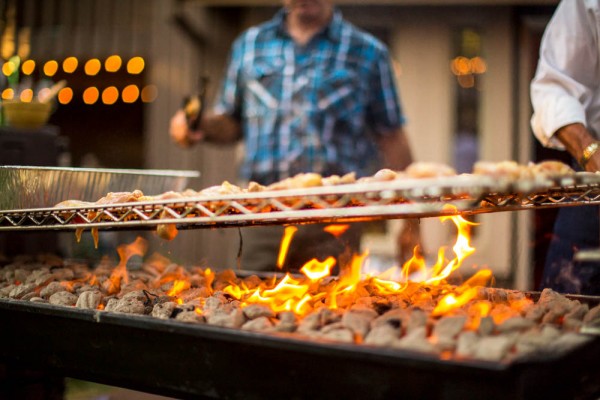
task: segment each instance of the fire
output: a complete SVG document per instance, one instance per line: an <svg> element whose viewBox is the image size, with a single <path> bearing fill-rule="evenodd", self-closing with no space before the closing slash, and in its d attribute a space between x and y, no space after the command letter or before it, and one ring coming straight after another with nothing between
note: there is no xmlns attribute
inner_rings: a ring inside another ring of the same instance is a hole
<svg viewBox="0 0 600 400"><path fill-rule="evenodd" d="M475 250L470 244L470 227L476 224L466 220L461 215L457 215L453 216L444 216L439 219L443 222L450 220L454 223L458 230L457 237L453 250L456 255L457 256L444 266L442 248L438 256L438 260L432 269L432 273L426 280L427 283L437 285L449 276L453 272L461 266L465 258L472 254Z"/></svg>
<svg viewBox="0 0 600 400"><path fill-rule="evenodd" d="M481 319L488 316L492 308L491 302L487 301L476 301L468 307L467 313L469 318L465 329L476 330L480 325Z"/></svg>
<svg viewBox="0 0 600 400"><path fill-rule="evenodd" d="M234 274L230 276L218 274L209 268L201 270L202 280L190 282L189 275L184 267L174 264L160 254L149 257L147 262L157 273L155 280L151 282L151 287L161 288L167 285L166 293L181 305L184 301L183 293L193 288L211 294L218 290L236 299L241 305L260 304L268 307L275 312L290 311L301 317L323 306L333 310L346 308L355 303L359 298L367 296L390 296L403 294L418 302L431 301L431 295L418 289L426 285L437 288L441 296L436 304L431 304L433 317L451 313L468 304L469 326L474 330L483 317L491 317L498 321L515 312L509 307L501 313L492 314L489 307L483 302L477 302L478 287L487 284L491 278L490 270L481 270L456 288L446 284L446 280L475 250L470 243L470 227L474 224L457 215L449 215L441 218L442 223L450 219L457 228L457 238L453 247L454 257L448 260L444 246L438 251L435 263L429 266L416 247L413 257L400 267L395 266L379 274L370 275L363 272L366 267L369 253L356 254L349 260L337 259L331 255L323 260L313 259L306 263L297 274L286 273L283 277L274 275L271 280L262 279L257 282L238 280ZM148 248L145 239L137 238L133 243L118 247L120 262L103 285L108 294L117 294L129 280L126 264L133 255L143 256ZM279 269L283 266L294 235L297 231L297 227L287 226L284 231L277 263ZM325 230L337 237L348 229L348 225L330 225ZM339 277L330 277L333 267L339 267ZM217 274L224 285L213 289ZM196 313L202 313L202 308L196 308ZM90 275L89 280L97 279Z"/></svg>
<svg viewBox="0 0 600 400"><path fill-rule="evenodd" d="M115 294L119 292L121 287L122 282L126 284L129 282L129 278L126 266L130 258L136 255L142 256L146 253L147 247L147 241L141 237L137 237L135 241L128 245L122 245L117 248L118 256L119 254L120 261L113 271L109 279L105 282L106 288L108 294Z"/></svg>
<svg viewBox="0 0 600 400"><path fill-rule="evenodd" d="M330 270L334 267L336 263L336 259L331 256L322 262L320 262L316 259L313 259L306 263L300 270L300 271L312 281L317 281L321 279L330 275Z"/></svg>
<svg viewBox="0 0 600 400"><path fill-rule="evenodd" d="M329 233L336 237L340 237L341 235L347 231L350 226L351 225L345 224L330 224L324 228L324 231Z"/></svg>
<svg viewBox="0 0 600 400"><path fill-rule="evenodd" d="M298 229L294 226L286 226L285 228L280 247L280 251L278 256L277 265L278 269L281 269L283 267L289 248L292 239L294 235Z"/></svg>
<svg viewBox="0 0 600 400"><path fill-rule="evenodd" d="M277 264L277 269L282 269L287 255L290 247L291 242L298 229L297 227L293 226L286 226L282 238L280 246L280 250L278 255ZM331 224L322 229L325 231L336 237L339 237L348 230L349 226L348 224Z"/></svg>
<svg viewBox="0 0 600 400"><path fill-rule="evenodd" d="M168 296L176 296L182 292L183 291L189 289L191 285L189 281L185 280L175 280L173 284L173 286L167 293Z"/></svg>
<svg viewBox="0 0 600 400"><path fill-rule="evenodd" d="M452 310L456 309L465 305L476 296L478 291L477 288L470 288L459 294L449 294L445 296L440 300L435 308L432 313L433 316L439 316L447 313Z"/></svg>
<svg viewBox="0 0 600 400"><path fill-rule="evenodd" d="M440 286L457 269L461 266L464 260L475 251L470 242L470 227L475 224L458 215L449 215L440 218L442 222L451 220L457 228L457 239L452 249L456 255L449 261L446 257L445 247L439 250L435 264L429 267L421 254L415 249L414 256L400 268L393 267L376 276L370 276L361 273L369 252L354 255L351 261L346 265L340 265L340 274L337 279L327 280L338 261L332 256L322 260L312 259L300 269L301 276L293 276L288 273L283 278L270 282L262 282L258 287L250 289L243 283L238 284L233 282L223 290L246 305L251 304L264 304L276 312L291 311L299 315L303 315L318 307L324 306L333 309L345 307L366 293L374 295L392 295L404 292L411 283L420 282L425 285ZM477 286L486 285L491 278L491 271L486 269L478 272L456 289L442 297L434 309L433 315L437 316L449 313L476 298L478 291ZM282 267L292 239L297 229L289 225L285 230L277 263L278 267ZM349 225L330 225L325 230L337 236L347 229ZM482 311L477 318L486 314Z"/></svg>

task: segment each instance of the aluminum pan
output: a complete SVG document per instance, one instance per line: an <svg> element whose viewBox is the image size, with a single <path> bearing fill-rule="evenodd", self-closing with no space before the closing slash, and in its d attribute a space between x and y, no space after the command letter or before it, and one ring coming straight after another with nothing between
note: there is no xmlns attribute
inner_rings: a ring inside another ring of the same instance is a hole
<svg viewBox="0 0 600 400"><path fill-rule="evenodd" d="M75 199L85 201L95 201L110 192L141 190L146 194L153 195L162 193L170 190L181 191L185 189L189 179L199 177L200 173L196 171L180 170L154 170L75 168L52 167L14 166L0 166L0 210L51 207L60 202L69 199Z"/></svg>

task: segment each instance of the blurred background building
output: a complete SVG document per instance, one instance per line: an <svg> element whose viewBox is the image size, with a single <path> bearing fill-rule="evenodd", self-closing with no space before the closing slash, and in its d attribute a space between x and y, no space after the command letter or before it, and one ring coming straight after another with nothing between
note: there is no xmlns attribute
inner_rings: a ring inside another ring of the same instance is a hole
<svg viewBox="0 0 600 400"><path fill-rule="evenodd" d="M231 42L244 28L270 18L281 3L275 0L0 0L0 53L3 65L0 83L2 98L24 98L64 78L68 86L58 94L58 105L50 121L68 141L68 154L59 160L62 165L125 168L188 169L201 171L201 179L189 183L196 190L236 178L236 167L232 161L244 150L240 147L222 148L203 144L186 151L169 142L168 121L186 96L195 92L200 75L210 77L209 100L218 87ZM530 133L529 120L531 113L528 86L536 65L541 34L558 1L554 0L372 0L367 2L336 1L346 18L388 43L395 63L400 92L408 122L407 129L416 160L440 162L455 166L462 173L477 159L496 161L512 159L523 163L560 155L541 150ZM498 280L521 289L531 289L543 260L553 211L478 215L475 220L482 224L475 229L474 244L478 251L467 262L491 266ZM173 242L154 241L155 249L179 262L209 265L215 267L234 267L238 244L237 230L183 230ZM383 230L371 233L364 243L380 260L392 260L394 251L393 236L400 221L389 221ZM427 250L450 244L455 231L433 218L422 221Z"/></svg>

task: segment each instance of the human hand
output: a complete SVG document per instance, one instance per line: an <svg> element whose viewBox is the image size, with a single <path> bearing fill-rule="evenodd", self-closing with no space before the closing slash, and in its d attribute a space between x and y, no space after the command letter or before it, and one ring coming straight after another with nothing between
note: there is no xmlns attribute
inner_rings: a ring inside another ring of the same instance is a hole
<svg viewBox="0 0 600 400"><path fill-rule="evenodd" d="M419 220L417 219L408 219L403 222L403 227L398 234L397 239L397 255L398 265L401 266L407 261L412 258L415 252L423 258L424 254L421 238Z"/></svg>
<svg viewBox="0 0 600 400"><path fill-rule="evenodd" d="M187 118L183 110L178 110L170 121L170 128L169 132L172 140L181 147L188 148L204 138L204 135L202 131L194 131L190 130Z"/></svg>
<svg viewBox="0 0 600 400"><path fill-rule="evenodd" d="M555 134L556 138L561 142L572 156L578 161L580 165L585 171L592 172L600 171L600 143L582 123L573 123L560 128Z"/></svg>

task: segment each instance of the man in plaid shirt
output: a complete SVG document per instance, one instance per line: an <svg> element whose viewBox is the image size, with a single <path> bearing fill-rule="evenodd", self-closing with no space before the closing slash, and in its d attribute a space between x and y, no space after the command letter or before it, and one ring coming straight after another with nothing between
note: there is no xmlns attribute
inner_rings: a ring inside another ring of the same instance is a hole
<svg viewBox="0 0 600 400"><path fill-rule="evenodd" d="M204 140L217 143L229 143L244 139L245 157L240 170L242 178L265 185L305 172L315 172L325 176L355 172L358 177L370 175L384 167L401 171L412 162L411 152L402 127L404 121L387 48L378 40L347 22L328 0L284 0L284 7L270 20L243 33L233 45L225 79L212 114L203 116L199 131L189 131L183 111L176 113L171 123L171 136L178 143L185 145ZM255 257L254 240L260 240L258 247L267 248L267 242L274 242L273 251L277 254L282 227L273 227L275 241L256 228L246 229L244 237L244 250L248 256ZM413 245L418 242L418 225L413 221L408 221L398 241L405 242L404 252L411 254ZM299 231L292 244L307 260L316 256L306 249L314 239L312 233L302 246L295 246L303 235ZM330 251L323 241L339 242L322 231L314 246L322 255ZM248 269L265 269L255 264L265 257L259 255L256 261L243 260L242 267ZM349 233L347 239L357 247L359 232ZM287 259L294 261L291 253Z"/></svg>

